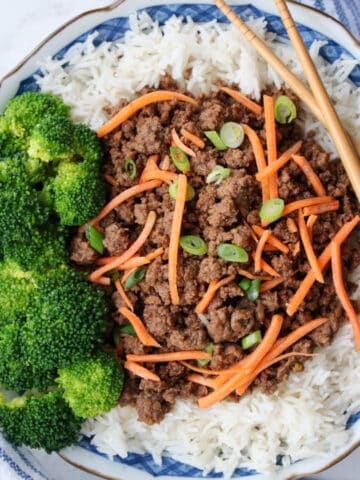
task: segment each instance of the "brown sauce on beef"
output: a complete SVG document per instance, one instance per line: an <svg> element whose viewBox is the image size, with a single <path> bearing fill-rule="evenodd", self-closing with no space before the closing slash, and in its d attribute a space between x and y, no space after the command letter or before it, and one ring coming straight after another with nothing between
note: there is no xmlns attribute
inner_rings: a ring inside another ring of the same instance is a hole
<svg viewBox="0 0 360 480"><path fill-rule="evenodd" d="M284 317L282 336L312 318L329 316L329 321L293 347L295 351L310 352L317 346L329 345L345 317L332 286L330 267L324 271L325 284L315 283L296 315L289 319L285 312L286 305L310 267L302 248L297 255L292 255L300 235L289 231L286 219L281 219L272 226L275 235L290 247L290 253L286 255L280 252L265 253L264 257L287 281L261 296L256 302L250 302L238 286L239 278L220 289L206 312L207 326L202 323L194 312L195 307L204 294L210 281L236 272L239 265L218 259L215 246L224 241L242 246L249 252L256 248L248 226L260 223L258 213L262 202L260 184L255 180L256 166L253 152L247 138L240 148L218 151L207 140L205 150L190 144L196 155L187 178L196 191L195 199L186 203L182 234L200 235L208 245L208 254L200 257L187 254L180 248L177 282L180 298L179 306L171 305L168 281L167 252L174 204L165 185L128 201L101 221L105 236L104 244L108 255L117 255L129 246L139 234L150 210L157 211L157 221L152 233L142 251L143 255L159 247L165 247L165 254L148 265L145 279L129 291L129 296L149 332L161 343L163 352L205 348L210 342L214 343L214 353L209 368L220 369L231 365L245 355L240 345L240 338L257 329L265 331L274 313L281 313ZM169 152L171 128L179 132L182 127L202 138L204 130L219 130L225 121L243 122L256 130L265 146L264 117L255 115L221 91L198 97L199 107L176 101L157 103L144 108L104 139L107 159L103 170L118 180L119 188L110 187L109 199L137 182L149 155L158 153L162 159ZM319 254L342 224L359 212L358 205L340 161L329 162L329 156L310 138L303 138L303 134L293 122L286 126L277 125L278 152L282 152L298 140L304 140L301 152L308 159L324 185L327 193L340 201L340 210L320 215L313 229L314 249ZM150 424L160 422L178 398L196 398L209 392L207 388L186 381L190 370L178 363L145 365L160 376L161 383L141 379L128 373L120 404L136 406L140 420ZM290 162L279 171L279 195L286 203L316 195L303 173L294 163ZM267 393L273 392L278 384L293 369L301 371L302 357L288 359L265 370L255 381L255 386ZM72 241L72 259L79 265L92 265L97 257L82 237ZM232 168L231 176L218 186L206 185L205 178L216 164ZM122 340L123 355L131 353L152 353L154 349L143 346L136 337L125 335ZM359 254L347 244L343 248L343 264L348 271L359 264ZM124 172L125 161L129 156L136 161L138 175L131 181ZM121 297L111 288L114 305L114 319L126 323L115 308L123 305ZM178 90L177 84L165 76L159 88ZM251 261L240 265L243 269L251 269ZM275 96L284 92L267 91ZM290 92L285 93L297 102ZM141 94L151 91L145 88ZM296 220L296 213L290 215Z"/></svg>

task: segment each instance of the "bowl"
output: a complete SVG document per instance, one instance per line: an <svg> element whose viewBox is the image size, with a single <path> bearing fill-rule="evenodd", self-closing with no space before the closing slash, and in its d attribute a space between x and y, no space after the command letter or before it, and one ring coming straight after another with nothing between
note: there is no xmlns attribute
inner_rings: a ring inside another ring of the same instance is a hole
<svg viewBox="0 0 360 480"><path fill-rule="evenodd" d="M37 69L39 62L50 56L61 58L74 43L84 40L96 30L99 34L97 42L115 40L121 38L129 27L127 17L136 10L144 10L161 23L165 22L172 14L191 16L194 21L225 20L220 11L209 1L204 0L200 3L189 0L179 2L168 0L120 0L108 7L90 11L77 17L60 28L48 37L15 68L0 81L0 109L3 109L9 99L17 93L38 90L34 74L39 73ZM156 477L162 480L182 480L196 478L220 478L220 474L213 474L203 477L201 471L191 466L166 457L161 465L155 464L151 455L129 454L127 458L115 457L112 461L97 451L88 438L83 438L79 446L65 449L59 454L68 462L84 470L102 477L117 480L149 480ZM315 10L289 1L295 19L308 46L315 40L325 40L329 42L321 50L322 55L328 62L332 63L345 53L357 58L360 54L360 45L352 35L339 23L330 17ZM289 480L320 471L339 461L360 445L360 411L350 417L346 427L352 429L352 438L334 454L305 460L299 460L282 468L274 476L243 468L236 470L233 478L268 480ZM268 29L286 38L286 32L272 2L257 0L251 2L244 0L231 1L236 8L236 12L245 19L265 16L268 23ZM360 66L354 69L350 78L356 85L360 87Z"/></svg>

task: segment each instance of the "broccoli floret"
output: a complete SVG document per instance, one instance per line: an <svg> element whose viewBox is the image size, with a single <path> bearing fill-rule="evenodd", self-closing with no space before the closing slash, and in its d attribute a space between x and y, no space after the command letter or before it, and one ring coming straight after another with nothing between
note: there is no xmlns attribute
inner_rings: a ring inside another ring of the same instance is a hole
<svg viewBox="0 0 360 480"><path fill-rule="evenodd" d="M8 126L12 133L19 137L26 137L30 134L31 130L47 116L55 116L67 119L70 115L70 107L64 104L60 98L54 95L35 92L26 92L10 100L7 105L4 116Z"/></svg>
<svg viewBox="0 0 360 480"><path fill-rule="evenodd" d="M0 245L11 244L12 242L31 238L34 228L45 223L49 215L49 209L42 203L39 190L29 184L28 176L24 164L24 160L21 156L0 162Z"/></svg>
<svg viewBox="0 0 360 480"><path fill-rule="evenodd" d="M89 355L97 342L101 341L101 337L106 327L106 319L107 307L105 303L103 292L95 289L85 281L83 274L65 266L57 269L39 280L31 304L28 309L25 323L22 329L22 342L24 355L30 365L38 369L47 369L65 367Z"/></svg>
<svg viewBox="0 0 360 480"><path fill-rule="evenodd" d="M102 159L102 152L99 140L95 132L83 124L75 124L74 127L74 132L75 150L77 155L84 160L89 164L95 165L99 165Z"/></svg>
<svg viewBox="0 0 360 480"><path fill-rule="evenodd" d="M75 153L74 126L72 122L68 119L55 116L47 116L32 129L29 139L29 144L28 153L30 157L37 158L46 163L53 161L57 161L62 159L71 160Z"/></svg>
<svg viewBox="0 0 360 480"><path fill-rule="evenodd" d="M22 140L12 135L10 131L6 130L2 131L0 126L0 159L6 158L10 158L17 155L21 154L25 154L26 148Z"/></svg>
<svg viewBox="0 0 360 480"><path fill-rule="evenodd" d="M84 161L77 163L64 162L59 163L57 174L52 183L54 195L54 209L59 214L61 223L64 225L73 226L82 225L97 214L105 202L106 196L106 187L99 174L99 168Z"/></svg>
<svg viewBox="0 0 360 480"><path fill-rule="evenodd" d="M112 354L104 351L98 351L92 357L82 360L67 367L59 370L59 378L56 380L64 390L64 397L75 414L80 417L86 418L90 418L106 412L115 407L121 393L123 385L123 371L121 366Z"/></svg>
<svg viewBox="0 0 360 480"><path fill-rule="evenodd" d="M66 231L63 227L52 224L48 224L45 228L34 228L31 237L22 241L16 241L11 244L4 247L4 252L5 258L10 259L17 263L20 267L26 271L35 271L39 273L44 273L49 270L56 268L67 263L69 257L66 245Z"/></svg>
<svg viewBox="0 0 360 480"><path fill-rule="evenodd" d="M0 424L5 437L12 443L18 446L26 445L32 448L43 448L49 453L77 443L79 431L81 426L81 419L75 416L62 397L60 391L53 391L43 394L29 393L17 398L8 403L3 400L0 410Z"/></svg>

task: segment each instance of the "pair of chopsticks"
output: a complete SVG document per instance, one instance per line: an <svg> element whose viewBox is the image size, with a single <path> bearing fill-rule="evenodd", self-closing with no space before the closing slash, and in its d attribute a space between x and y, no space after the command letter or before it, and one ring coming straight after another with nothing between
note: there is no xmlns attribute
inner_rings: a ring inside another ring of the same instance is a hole
<svg viewBox="0 0 360 480"><path fill-rule="evenodd" d="M302 66L311 90L306 87L271 50L235 13L223 0L214 0L215 4L243 35L264 59L289 86L310 110L313 114L327 129L331 135L343 165L358 199L360 202L360 159L352 141L343 127L313 62L284 0L274 0L287 32Z"/></svg>

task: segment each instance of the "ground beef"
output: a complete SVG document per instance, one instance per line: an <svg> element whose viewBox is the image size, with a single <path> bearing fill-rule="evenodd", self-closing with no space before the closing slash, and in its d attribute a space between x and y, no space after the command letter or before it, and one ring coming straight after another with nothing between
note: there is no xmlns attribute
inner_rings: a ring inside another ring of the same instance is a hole
<svg viewBox="0 0 360 480"><path fill-rule="evenodd" d="M315 317L328 317L329 321L292 347L293 351L311 353L315 346L322 347L330 343L345 317L332 285L330 269L324 270L325 284L315 283L296 314L291 318L286 315L286 306L310 268L298 232L294 231L290 218L297 222L297 211L271 225L272 233L289 247L289 253L265 250L262 257L285 280L277 286L261 294L256 301L250 301L238 284L242 277L238 268L254 273L252 253L257 247L251 225L260 225L259 210L262 203L261 185L256 179L257 167L252 147L247 137L238 149L217 150L203 134L204 130L219 130L225 121L245 122L257 133L266 152L266 139L263 115L256 115L221 91L199 96L197 106L175 100L146 106L103 139L107 158L103 170L118 180L119 187L110 187L109 199L137 183L150 155L158 155L159 166L169 152L172 128L176 130L180 137L196 154L190 158L191 169L186 175L195 192L194 200L186 202L181 234L202 236L208 247L207 255L196 256L179 249L177 283L180 300L179 305L172 305L168 282L168 249L175 202L170 196L167 183L128 200L101 221L107 256L118 255L129 247L139 235L150 211L155 211L157 219L150 236L139 254L145 255L161 247L164 253L147 265L145 279L127 292L136 313L142 320L147 330L161 345L160 349L143 346L137 337L123 334L117 349L122 355L213 348L213 356L206 368L219 370L231 366L249 353L241 348L241 339L255 330L266 331L274 313L283 315L282 337ZM340 161L330 161L328 153L321 150L310 134L304 139L299 127L293 123L289 125L277 125L277 147L280 154L299 139L303 141L300 153L306 157L326 188L326 193L340 201L339 211L319 215L313 229L314 252L319 255L338 229L358 212L357 202ZM136 406L139 419L149 424L160 422L179 397L196 399L209 393L209 388L188 381L189 369L179 363L144 364L160 377L160 382L144 380L128 372L120 404ZM311 197L315 194L305 175L294 162L290 161L277 174L279 194L286 204L298 199ZM301 371L305 357L291 357L266 369L257 378L253 386L267 393L274 392L279 382L292 371ZM79 265L94 266L99 255L89 246L83 234L77 234L70 243L71 260ZM218 257L217 248L220 243L231 243L243 247L249 254L249 260L241 264L224 261ZM196 315L195 308L211 282L233 274L235 279L218 290L204 314ZM349 270L360 264L360 252L346 243L342 249L343 270ZM230 169L230 176L218 184L207 184L207 176L217 164ZM127 321L117 310L125 304L118 292L113 289L114 320L120 324ZM182 127L205 140L203 150L182 137ZM137 164L137 177L129 180L123 169L128 156ZM158 88L180 90L172 78L166 75ZM275 98L281 94L289 95L300 109L299 102L290 91L273 89L265 91ZM126 102L122 101L111 113L118 111ZM171 162L169 170L176 173L176 167ZM152 90L147 87L138 94L143 94ZM267 272L261 271L261 275L272 278ZM348 281L349 293L353 287Z"/></svg>

